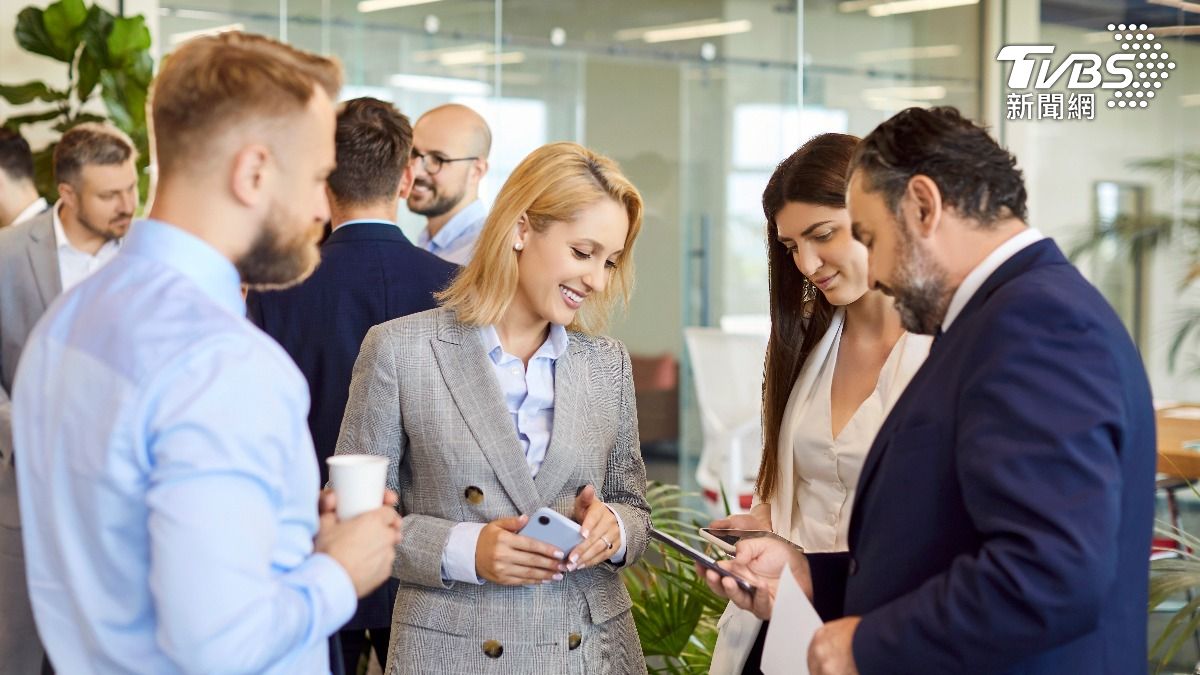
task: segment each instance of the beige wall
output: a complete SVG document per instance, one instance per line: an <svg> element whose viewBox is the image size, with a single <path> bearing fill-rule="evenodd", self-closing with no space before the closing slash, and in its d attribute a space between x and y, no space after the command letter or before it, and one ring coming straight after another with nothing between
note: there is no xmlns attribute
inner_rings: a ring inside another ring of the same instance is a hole
<svg viewBox="0 0 1200 675"><path fill-rule="evenodd" d="M625 342L631 353L681 352L681 278L679 164L681 141L679 129L680 101L680 77L678 65L664 61L662 65L590 59L585 66L584 103L587 111L582 142L590 147L615 159L641 192L646 206L643 228L635 247L636 285L627 316L617 318L609 332Z"/></svg>

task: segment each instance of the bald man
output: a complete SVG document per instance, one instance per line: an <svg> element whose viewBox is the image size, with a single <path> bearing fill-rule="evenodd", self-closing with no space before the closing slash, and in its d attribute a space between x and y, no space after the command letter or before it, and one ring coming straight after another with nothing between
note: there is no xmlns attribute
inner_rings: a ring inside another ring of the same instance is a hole
<svg viewBox="0 0 1200 675"><path fill-rule="evenodd" d="M491 132L485 120L474 110L460 104L447 104L430 110L420 117L414 127L413 165L414 183L407 201L409 210L427 218L427 225L418 238L418 246L450 262L464 266L470 259L487 212L478 198L479 183L486 174L491 143Z"/></svg>

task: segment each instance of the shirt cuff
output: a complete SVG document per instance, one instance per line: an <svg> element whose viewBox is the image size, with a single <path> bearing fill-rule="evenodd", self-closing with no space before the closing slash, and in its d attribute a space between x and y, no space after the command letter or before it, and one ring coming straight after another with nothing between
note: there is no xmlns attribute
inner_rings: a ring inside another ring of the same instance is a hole
<svg viewBox="0 0 1200 675"><path fill-rule="evenodd" d="M286 584L311 590L315 606L313 627L317 632L314 638L323 639L335 633L351 619L357 607L358 599L354 585L347 572L336 560L324 553L315 553L302 564L288 574Z"/></svg>
<svg viewBox="0 0 1200 675"><path fill-rule="evenodd" d="M626 529L623 520L616 510L607 504L604 505L612 512L618 523L621 540L621 545L613 556L607 560L616 565L622 565L625 560L627 549L627 542Z"/></svg>
<svg viewBox="0 0 1200 675"><path fill-rule="evenodd" d="M442 576L445 580L476 584L483 584L484 580L478 577L476 573L475 557L479 536L486 524L480 523L458 523L452 527L442 556Z"/></svg>

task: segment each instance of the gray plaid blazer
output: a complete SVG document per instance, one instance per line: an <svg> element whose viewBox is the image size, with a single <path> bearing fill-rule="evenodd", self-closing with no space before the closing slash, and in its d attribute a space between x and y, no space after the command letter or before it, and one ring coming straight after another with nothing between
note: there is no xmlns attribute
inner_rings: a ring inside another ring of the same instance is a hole
<svg viewBox="0 0 1200 675"><path fill-rule="evenodd" d="M628 538L626 565L638 559L645 550L650 522L645 493L645 468L640 453L630 359L619 341L571 332L569 347L556 363L554 428L544 464L533 479L477 328L460 323L451 310L437 309L380 324L367 333L354 369L349 399L336 452L389 456L388 488L398 491L405 529L393 573L402 583L395 605L387 674L410 673L644 673L646 668L630 610L631 602L616 566L607 563L566 575L563 581L526 588L444 582L441 572L442 555L452 527L459 522L488 522L549 506L569 516L576 492L590 483L623 520Z"/></svg>

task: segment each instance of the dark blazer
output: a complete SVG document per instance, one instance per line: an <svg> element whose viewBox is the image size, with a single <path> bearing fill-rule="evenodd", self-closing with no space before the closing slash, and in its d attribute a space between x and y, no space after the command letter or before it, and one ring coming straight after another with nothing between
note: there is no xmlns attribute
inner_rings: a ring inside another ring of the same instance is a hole
<svg viewBox="0 0 1200 675"><path fill-rule="evenodd" d="M340 226L321 244L321 263L310 278L295 287L279 291L248 293L247 302L249 318L284 347L307 379L311 395L311 406L308 420L320 467L322 485L329 479L325 460L334 453L347 400L353 367L365 335L372 326L397 318L437 307L432 294L448 285L459 267L411 244L398 227L390 223L363 222ZM395 585L393 581L361 601L349 628L390 627Z"/></svg>
<svg viewBox="0 0 1200 675"><path fill-rule="evenodd" d="M320 465L322 485L329 479L325 460L334 453L348 394L353 366L367 331L376 324L438 306L432 294L448 285L458 267L412 245L398 227L389 223L362 222L336 228L321 246L321 263L309 279L294 287L280 291L248 293L247 302L249 318L284 347L308 380L312 399L309 422Z"/></svg>
<svg viewBox="0 0 1200 675"><path fill-rule="evenodd" d="M1139 354L1112 308L1047 239L1018 252L987 279L944 335L938 337L929 356L883 424L860 476L849 534L844 601L846 614L863 616L852 646L861 673L1078 673L1123 675L1146 672L1148 560L1154 507L1155 433L1151 394ZM813 567L818 596L840 590L825 574L831 571L820 559Z"/></svg>

